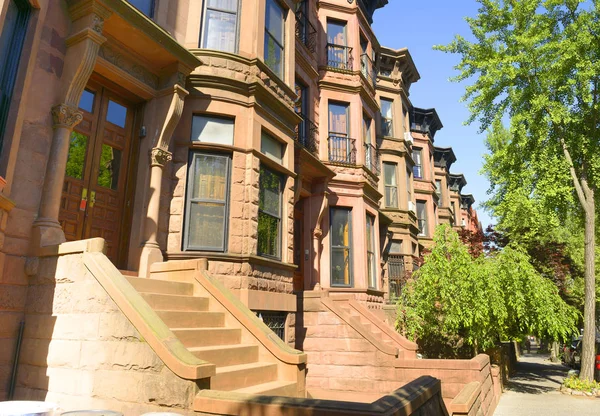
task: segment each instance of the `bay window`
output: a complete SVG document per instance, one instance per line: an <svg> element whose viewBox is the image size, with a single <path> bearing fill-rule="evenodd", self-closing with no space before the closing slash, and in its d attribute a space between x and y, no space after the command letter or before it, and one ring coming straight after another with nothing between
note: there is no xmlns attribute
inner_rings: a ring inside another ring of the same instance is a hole
<svg viewBox="0 0 600 416"><path fill-rule="evenodd" d="M352 253L351 244L352 240L351 225L351 209L335 207L330 209L330 233L331 255L331 286L340 286L351 287L353 284L352 269Z"/></svg>

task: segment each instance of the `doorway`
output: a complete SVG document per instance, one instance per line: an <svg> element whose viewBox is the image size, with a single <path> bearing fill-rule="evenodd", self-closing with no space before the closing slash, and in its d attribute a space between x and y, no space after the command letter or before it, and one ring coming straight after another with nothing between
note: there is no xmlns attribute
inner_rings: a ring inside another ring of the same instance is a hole
<svg viewBox="0 0 600 416"><path fill-rule="evenodd" d="M68 241L100 237L106 240L107 256L118 267L122 267L127 257L127 246L123 244L125 227L125 205L130 164L129 160L134 118L134 109L133 105L101 85L90 83L83 92L79 105L84 118L75 128L71 135L59 216L59 220Z"/></svg>

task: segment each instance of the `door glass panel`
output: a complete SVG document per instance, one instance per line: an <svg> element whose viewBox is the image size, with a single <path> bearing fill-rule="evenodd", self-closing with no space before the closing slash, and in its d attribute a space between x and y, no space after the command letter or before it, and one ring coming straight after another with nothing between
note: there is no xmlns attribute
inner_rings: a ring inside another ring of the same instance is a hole
<svg viewBox="0 0 600 416"><path fill-rule="evenodd" d="M122 152L118 149L116 149L106 144L102 144L102 152L100 158L98 181L97 180L98 185L110 189L117 190L118 186L121 163Z"/></svg>
<svg viewBox="0 0 600 416"><path fill-rule="evenodd" d="M126 123L127 108L111 100L109 100L108 108L107 113L106 120L120 127L124 128Z"/></svg>
<svg viewBox="0 0 600 416"><path fill-rule="evenodd" d="M78 179L83 179L87 149L89 137L79 132L73 131L71 134L68 157L66 168L66 176Z"/></svg>
<svg viewBox="0 0 600 416"><path fill-rule="evenodd" d="M95 93L92 92L87 90L84 90L81 97L79 104L79 108L90 113L93 113L93 108L95 96Z"/></svg>

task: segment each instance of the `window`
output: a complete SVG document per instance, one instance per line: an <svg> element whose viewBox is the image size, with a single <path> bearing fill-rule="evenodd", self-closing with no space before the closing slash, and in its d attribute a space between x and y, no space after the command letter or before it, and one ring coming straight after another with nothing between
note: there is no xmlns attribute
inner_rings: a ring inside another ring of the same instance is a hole
<svg viewBox="0 0 600 416"><path fill-rule="evenodd" d="M270 257L280 258L281 234L281 223L282 185L283 180L281 175L261 165L260 169L259 184L259 205L258 228L258 254Z"/></svg>
<svg viewBox="0 0 600 416"><path fill-rule="evenodd" d="M193 142L211 143L229 145L233 145L234 139L234 120L206 115L194 115L192 122L192 133L191 138Z"/></svg>
<svg viewBox="0 0 600 416"><path fill-rule="evenodd" d="M238 23L238 12L239 4L238 0L205 0L206 6L204 12L201 46L203 48L216 50L233 53L237 53L239 32Z"/></svg>
<svg viewBox="0 0 600 416"><path fill-rule="evenodd" d="M263 132L261 136L261 152L270 158L276 161L281 164L283 159L283 144L268 134Z"/></svg>
<svg viewBox="0 0 600 416"><path fill-rule="evenodd" d="M351 287L353 283L351 263L352 259L351 240L352 242L351 227L351 209L341 208L332 208L330 211L330 230L331 252L331 286L340 286Z"/></svg>
<svg viewBox="0 0 600 416"><path fill-rule="evenodd" d="M386 208L398 208L398 198L397 183L396 172L397 164L393 163L385 162L383 163L384 169L384 176L385 198L385 204Z"/></svg>
<svg viewBox="0 0 600 416"><path fill-rule="evenodd" d="M412 154L413 160L415 164L413 167L413 171L414 177L415 179L419 179L423 178L422 159L421 154L422 156L422 150L418 148L414 148Z"/></svg>
<svg viewBox="0 0 600 416"><path fill-rule="evenodd" d="M12 97L13 88L15 83L20 59L30 14L31 8L28 0L9 0L5 18L0 35L0 152L4 141L4 134Z"/></svg>
<svg viewBox="0 0 600 416"><path fill-rule="evenodd" d="M456 204L453 200L451 203L452 209L452 225L454 226L457 222L457 217Z"/></svg>
<svg viewBox="0 0 600 416"><path fill-rule="evenodd" d="M375 252L375 218L371 215L367 214L366 217L367 248L367 262L368 282L369 288L377 289L377 268Z"/></svg>
<svg viewBox="0 0 600 416"><path fill-rule="evenodd" d="M349 138L349 105L345 103L341 103L329 102L328 110L329 118L329 160L332 162L350 164L355 164L355 153L354 140Z"/></svg>
<svg viewBox="0 0 600 416"><path fill-rule="evenodd" d="M392 100L385 99L381 98L381 115L382 119L381 123L382 127L382 136L393 137L393 104Z"/></svg>
<svg viewBox="0 0 600 416"><path fill-rule="evenodd" d="M404 256L401 254L402 250L402 240L392 240L391 243L389 253L387 260L387 267L389 283L389 290L388 299L389 303L396 303L401 294L403 288L406 282Z"/></svg>
<svg viewBox="0 0 600 416"><path fill-rule="evenodd" d="M443 206L443 198L442 185L442 181L440 180L435 180L436 192L436 193L438 196L438 204L440 207Z"/></svg>
<svg viewBox="0 0 600 416"><path fill-rule="evenodd" d="M363 139L365 150L365 166L372 172L379 174L377 154L375 146L373 146L372 141L372 120L367 116L363 114Z"/></svg>
<svg viewBox="0 0 600 416"><path fill-rule="evenodd" d="M264 42L264 58L265 64L277 74L281 78L283 78L284 46L284 27L285 17L283 8L274 0L267 0L266 5L265 31Z"/></svg>
<svg viewBox="0 0 600 416"><path fill-rule="evenodd" d="M346 22L327 20L327 52L328 66L333 68L347 70L352 70L352 58L351 54L352 48L347 47Z"/></svg>
<svg viewBox="0 0 600 416"><path fill-rule="evenodd" d="M421 236L428 236L427 224L426 205L426 201L417 200L417 214L419 234Z"/></svg>
<svg viewBox="0 0 600 416"><path fill-rule="evenodd" d="M127 1L131 4L141 12L147 16L147 17L152 18L154 14L154 0L129 0Z"/></svg>
<svg viewBox="0 0 600 416"><path fill-rule="evenodd" d="M191 250L225 251L228 204L230 165L231 156L193 152L191 155L188 176L188 184L186 206L186 223L184 239L184 249Z"/></svg>
<svg viewBox="0 0 600 416"><path fill-rule="evenodd" d="M406 187L407 193L408 209L410 209L410 206L412 201L411 182L411 171L408 169L407 168L406 175Z"/></svg>

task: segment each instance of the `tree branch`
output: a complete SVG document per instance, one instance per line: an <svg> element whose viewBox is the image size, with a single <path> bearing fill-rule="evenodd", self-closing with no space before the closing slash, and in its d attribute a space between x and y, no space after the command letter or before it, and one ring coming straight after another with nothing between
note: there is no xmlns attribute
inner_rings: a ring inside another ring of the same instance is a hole
<svg viewBox="0 0 600 416"><path fill-rule="evenodd" d="M564 138L560 137L560 141L564 154L569 166L569 170L575 187L576 191L584 210L587 210L587 196L582 187L579 179L577 176L576 171L573 164L571 156Z"/></svg>

